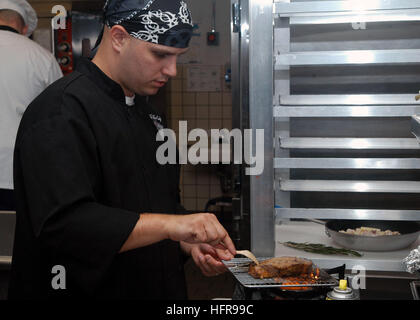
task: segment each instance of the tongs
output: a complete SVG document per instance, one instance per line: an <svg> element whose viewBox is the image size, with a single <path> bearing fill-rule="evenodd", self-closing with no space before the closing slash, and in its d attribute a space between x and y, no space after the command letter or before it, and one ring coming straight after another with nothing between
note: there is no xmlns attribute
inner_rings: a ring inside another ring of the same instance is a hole
<svg viewBox="0 0 420 320"><path fill-rule="evenodd" d="M259 261L257 259L254 254L253 254L248 250L237 250L236 253L242 255L243 255L250 259L257 265L259 265Z"/></svg>

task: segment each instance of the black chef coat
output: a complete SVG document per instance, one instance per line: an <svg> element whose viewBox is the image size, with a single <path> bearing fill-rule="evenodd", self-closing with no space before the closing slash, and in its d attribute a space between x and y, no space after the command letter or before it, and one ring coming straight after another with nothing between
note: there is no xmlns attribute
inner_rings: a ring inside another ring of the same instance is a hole
<svg viewBox="0 0 420 320"><path fill-rule="evenodd" d="M159 165L156 160L156 150L161 142L156 142L156 122L161 119L147 102L140 97L136 98L134 107L127 107L121 87L102 72L95 64L87 60L80 64L78 70L54 83L31 103L24 114L18 131L14 156L14 183L17 201L17 218L9 294L9 298L96 297L103 298L186 299L186 292L182 254L178 242L167 240L123 253L118 253L143 212L162 213L176 213L179 208L179 171L176 165ZM56 264L65 268L65 289L53 289L52 280L58 273L51 272Z"/></svg>

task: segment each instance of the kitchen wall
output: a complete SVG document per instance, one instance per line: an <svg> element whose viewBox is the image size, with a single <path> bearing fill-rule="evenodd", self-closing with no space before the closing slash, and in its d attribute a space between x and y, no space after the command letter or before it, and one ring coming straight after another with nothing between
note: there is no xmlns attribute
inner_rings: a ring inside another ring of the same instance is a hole
<svg viewBox="0 0 420 320"><path fill-rule="evenodd" d="M165 91L166 95L168 123L178 136L179 121L186 120L188 125L188 132L195 128L200 128L205 130L226 128L232 130L232 103L230 86L223 80L230 63L230 1L224 0L215 0L216 7L215 26L213 22L212 11L213 0L185 0L188 4L193 17L194 27L194 35L190 43L190 51L179 59L178 72L177 77L171 80ZM181 189L182 203L188 210L203 211L208 200L223 195L217 173L217 165L206 164L190 165L181 165ZM189 88L188 83L189 68L198 67L219 70L220 90L204 91L199 88L194 89ZM213 26L219 34L219 46L207 46L207 32L211 31Z"/></svg>
<svg viewBox="0 0 420 320"><path fill-rule="evenodd" d="M167 109L166 112L170 128L173 129L177 137L179 132L179 121L187 121L188 132L193 129L198 128L206 130L210 138L210 129L220 129L225 128L231 130L232 126L232 108L231 91L228 85L224 84L223 73L220 72L220 76L221 90L217 92L208 92L204 91L196 92L188 91L187 84L188 72L188 68L196 66L189 64L179 64L177 77L171 80L165 92ZM183 205L189 210L204 210L207 201L211 198L218 197L223 195L220 185L220 181L217 175L217 165L205 164L198 164L196 165L189 164L181 166L181 195ZM220 70L224 70L224 66L219 66ZM210 148L211 141L209 139L208 144ZM192 142L188 144L193 144L196 142Z"/></svg>

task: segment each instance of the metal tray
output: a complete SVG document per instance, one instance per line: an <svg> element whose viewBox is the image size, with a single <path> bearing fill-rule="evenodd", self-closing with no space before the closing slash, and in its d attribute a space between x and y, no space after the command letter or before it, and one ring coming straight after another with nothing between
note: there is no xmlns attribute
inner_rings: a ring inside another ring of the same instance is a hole
<svg viewBox="0 0 420 320"><path fill-rule="evenodd" d="M329 287L338 285L338 280L333 277L323 270L313 264L313 271L319 270L318 278L309 282L305 279L299 280L295 278L276 278L256 279L248 274L248 268L252 261L247 258L235 258L229 261L223 261L227 268L244 287L251 288L279 288L302 287ZM260 262L271 258L265 257L261 258L257 258Z"/></svg>

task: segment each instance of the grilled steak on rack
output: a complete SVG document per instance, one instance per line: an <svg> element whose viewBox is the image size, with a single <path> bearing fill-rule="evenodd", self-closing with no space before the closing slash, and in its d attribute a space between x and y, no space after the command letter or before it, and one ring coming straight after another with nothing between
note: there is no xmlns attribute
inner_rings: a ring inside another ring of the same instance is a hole
<svg viewBox="0 0 420 320"><path fill-rule="evenodd" d="M260 262L259 266L254 263L250 264L248 272L251 276L257 279L280 277L297 276L303 274L307 274L311 272L312 266L312 261L301 258L293 257L276 257Z"/></svg>

